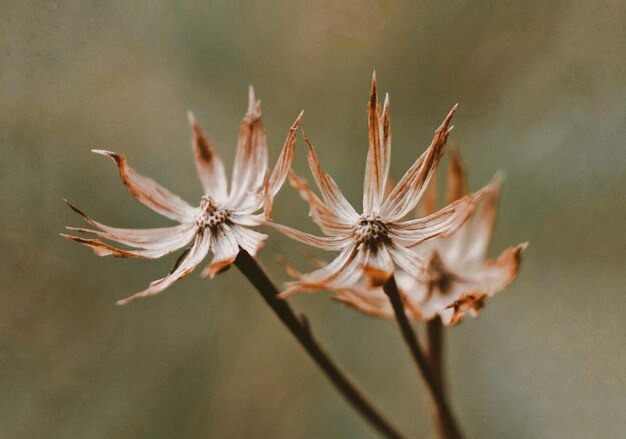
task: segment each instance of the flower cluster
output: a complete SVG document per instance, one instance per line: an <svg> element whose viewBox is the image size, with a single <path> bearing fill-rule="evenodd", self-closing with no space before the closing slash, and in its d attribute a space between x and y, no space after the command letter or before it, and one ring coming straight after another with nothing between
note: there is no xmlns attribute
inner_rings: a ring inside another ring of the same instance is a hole
<svg viewBox="0 0 626 439"><path fill-rule="evenodd" d="M241 124L230 189L223 164L210 141L190 113L195 159L204 194L195 207L130 167L124 155L102 150L93 151L113 159L129 192L142 203L156 212L180 224L176 226L152 229L127 229L107 226L92 219L72 204L67 204L94 228L67 228L93 237L62 235L91 248L99 256L155 258L186 248L172 271L166 276L151 283L147 289L118 302L123 305L137 298L157 294L188 274L211 252L214 259L202 272L212 278L233 263L241 249L254 256L268 237L252 228L265 223L299 242L339 254L332 261L305 275L290 267L288 271L295 279L286 285L281 297L304 291L330 290L336 292L336 299L363 312L380 317L394 317L391 305L381 286L394 276L409 318L425 320L439 316L446 325L458 323L467 312L477 314L486 299L508 286L517 274L525 244L507 249L496 259L485 259L493 227L500 184L497 179L478 191L468 194L465 188L463 167L457 154L452 155L448 180L449 193L447 204L439 210L433 209L431 183L444 153L456 106L451 110L437 130L431 143L395 185L390 185L391 131L389 95L380 105L375 74L367 108L369 145L366 162L362 209L357 210L344 196L333 179L323 169L309 138L305 135L310 169L321 196L312 191L305 180L290 171L302 112L291 127L273 172L268 172L268 149L259 103L250 87L248 110ZM315 236L270 220L272 201L287 177L310 207L310 216L326 236ZM415 209L426 194L428 209ZM106 241L117 243L128 248L118 247Z"/></svg>

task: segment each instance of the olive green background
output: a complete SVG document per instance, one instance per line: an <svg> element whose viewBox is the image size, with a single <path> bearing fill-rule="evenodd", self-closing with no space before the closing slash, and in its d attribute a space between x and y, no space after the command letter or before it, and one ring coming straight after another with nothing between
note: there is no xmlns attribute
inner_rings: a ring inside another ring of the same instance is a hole
<svg viewBox="0 0 626 439"><path fill-rule="evenodd" d="M101 147L126 154L132 166L195 204L201 194L192 157L186 111L193 110L230 168L240 120L245 112L248 84L254 84L263 107L273 161L299 110L305 110L302 128L311 136L323 164L351 200L359 207L367 143L366 105L372 69L376 69L381 90L390 92L394 135L391 172L398 179L431 139L434 130L454 103L461 103L452 137L468 166L471 189L478 189L499 169L507 175L491 254L523 241L530 241L518 280L488 304L482 315L447 331L447 367L453 406L468 438L619 438L626 429L625 218L626 5L619 1L531 1L451 1L192 2L2 1L0 10L0 436L4 438L304 438L377 437L333 389L235 268L211 282L193 274L157 297L117 308L115 300L137 291L169 270L176 256L154 261L103 259L57 236L65 226L82 223L61 201L65 196L101 222L122 227L150 227L171 224L133 200L119 181L112 162L89 151ZM392 420L416 438L432 435L425 392L394 323L365 316L329 301L327 293L297 296L289 302L309 316L316 335ZM271 237L259 258L278 283L288 280L275 258L282 254L304 270L307 248L267 230ZM278 197L275 219L312 231L305 204L286 186ZM299 138L295 169L308 176L303 141Z"/></svg>

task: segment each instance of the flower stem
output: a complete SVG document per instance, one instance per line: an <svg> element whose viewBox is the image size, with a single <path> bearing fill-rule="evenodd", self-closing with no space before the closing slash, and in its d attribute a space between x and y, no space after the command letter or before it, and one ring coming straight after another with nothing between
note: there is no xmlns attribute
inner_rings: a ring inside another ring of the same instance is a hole
<svg viewBox="0 0 626 439"><path fill-rule="evenodd" d="M426 323L428 350L428 358L432 373L441 393L445 396L445 384L443 366L443 348L444 328L441 320L438 316ZM446 437L446 422L444 417L436 404L433 404L433 420L437 429L439 437L443 438Z"/></svg>
<svg viewBox="0 0 626 439"><path fill-rule="evenodd" d="M276 297L279 292L267 275L254 258L241 248L235 262L237 267L255 287L269 306L290 331L337 389L371 425L387 438L399 438L403 437L372 405L365 397L334 363L322 349L314 338L306 319L297 317L286 301Z"/></svg>
<svg viewBox="0 0 626 439"><path fill-rule="evenodd" d="M427 358L420 347L415 333L406 316L404 306L393 275L383 286L384 291L389 298L393 308L399 326L404 339L409 348L418 368L422 375L430 392L436 408L436 412L441 419L439 426L439 430L442 438L451 439L461 439L462 435L458 427L446 400L442 389L439 385L435 374L431 368Z"/></svg>

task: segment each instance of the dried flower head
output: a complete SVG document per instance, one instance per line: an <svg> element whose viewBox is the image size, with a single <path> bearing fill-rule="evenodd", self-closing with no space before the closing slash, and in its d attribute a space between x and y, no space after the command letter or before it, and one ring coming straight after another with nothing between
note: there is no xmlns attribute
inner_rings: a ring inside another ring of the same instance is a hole
<svg viewBox="0 0 626 439"><path fill-rule="evenodd" d="M482 190L483 194L471 218L454 233L446 237L433 239L416 249L428 260L426 270L416 277L405 273L398 273L397 281L408 317L420 320L428 320L439 316L445 325L453 325L461 321L466 313L477 316L486 300L504 289L515 279L520 266L521 254L526 247L526 243L506 249L497 259L485 259L493 230L498 197L500 189L500 180L496 177L492 183ZM394 314L386 295L382 289L362 283L350 288L337 288L336 299L363 312L380 317L393 318ZM458 156L455 152L450 162L448 182L448 202L457 199L465 194L464 168Z"/></svg>
<svg viewBox="0 0 626 439"><path fill-rule="evenodd" d="M124 156L110 151L96 150L92 152L110 157L117 165L121 179L131 194L142 203L159 214L180 223L178 226L150 229L130 229L110 227L93 220L68 201L70 207L84 218L94 229L67 227L73 231L95 235L99 238L87 238L62 234L66 238L88 246L99 256L112 255L116 257L158 258L191 244L168 275L151 283L147 289L122 300L117 304L127 304L136 298L157 295L177 280L189 275L211 250L214 257L202 274L211 277L224 270L233 263L241 247L253 256L261 248L267 236L250 229L265 222L269 216L273 199L285 180L295 151L296 132L302 116L302 112L291 127L273 172L268 176L268 150L266 136L261 117L260 101L255 100L254 90L250 86L248 110L241 124L231 182L229 191L223 164L210 141L201 129L191 113L189 118L193 134L193 146L198 174L205 192L196 208L150 179L140 174L129 166ZM101 239L117 242L131 248L125 249L112 246Z"/></svg>
<svg viewBox="0 0 626 439"><path fill-rule="evenodd" d="M414 208L423 194L444 152L444 146L451 128L450 122L455 110L455 106L438 129L430 146L415 162L388 195L384 194L389 171L391 143L391 131L388 94L385 100L382 111L378 102L376 78L374 73L368 107L369 145L365 175L363 201L363 213L359 214L345 198L331 177L323 171L314 149L307 137L305 139L309 147L308 161L313 176L321 193L321 199L310 190L306 183L291 172L290 181L310 206L310 215L328 237L319 237L277 224L272 225L284 234L309 245L341 253L331 263L288 284L283 297L299 291L312 291L326 289L329 284L353 285L365 274L375 285L381 285L394 274L394 262L409 273L420 273L423 267L423 261L411 248L431 238L448 235L457 229L468 217L476 201L476 195L469 195L457 200L439 211L423 218L402 220Z"/></svg>

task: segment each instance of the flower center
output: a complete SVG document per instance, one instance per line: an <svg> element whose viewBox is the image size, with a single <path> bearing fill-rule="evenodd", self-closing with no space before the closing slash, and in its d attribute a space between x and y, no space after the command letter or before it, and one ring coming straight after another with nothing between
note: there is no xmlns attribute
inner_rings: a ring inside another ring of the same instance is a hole
<svg viewBox="0 0 626 439"><path fill-rule="evenodd" d="M207 228L211 229L212 231L216 231L220 226L228 221L230 212L216 204L214 200L209 195L204 195L201 200L198 212L195 219L195 223L198 231L202 231Z"/></svg>
<svg viewBox="0 0 626 439"><path fill-rule="evenodd" d="M355 227L355 232L354 232L357 245L363 243L367 245L374 245L381 241L387 240L389 230L385 222L381 220L376 216L369 215L367 216L362 216L357 223Z"/></svg>

